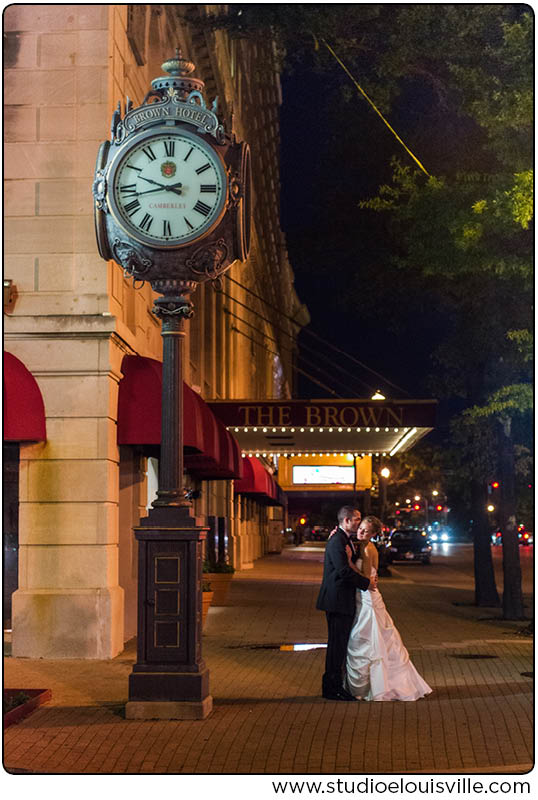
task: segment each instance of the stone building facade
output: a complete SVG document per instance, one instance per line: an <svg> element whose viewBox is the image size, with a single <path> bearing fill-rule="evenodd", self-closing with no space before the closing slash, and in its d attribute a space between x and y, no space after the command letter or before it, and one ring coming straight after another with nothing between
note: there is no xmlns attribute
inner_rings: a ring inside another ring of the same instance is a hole
<svg viewBox="0 0 538 800"><path fill-rule="evenodd" d="M108 137L111 116L119 100L140 104L160 66L179 47L197 66L195 74L206 82L206 99L219 96L219 112L226 127L251 144L253 163L252 247L248 261L232 265L220 288L201 284L193 298L196 311L186 338L185 382L204 399L289 397L292 391L295 336L309 316L297 297L279 223L278 111L280 100L279 76L271 42L254 43L187 23L180 15L189 8L202 16L218 7L199 5L13 5L5 11L5 274L11 293L4 297L5 348L20 371L26 370L42 396L47 433L40 441L15 433L5 446L5 464L10 479L11 550L18 553L18 578L11 573L13 654L17 656L56 658L111 658L136 631L136 553L132 528L147 511L155 478L155 447L118 444L118 396L125 356L162 361L160 325L151 312L153 296L150 286L135 287L115 263L101 261L96 248L91 187L99 143ZM282 526L282 509L234 491L233 479L201 479L192 471L185 479L198 492L195 514L225 521L228 557L237 570L247 568L269 548L269 532Z"/></svg>

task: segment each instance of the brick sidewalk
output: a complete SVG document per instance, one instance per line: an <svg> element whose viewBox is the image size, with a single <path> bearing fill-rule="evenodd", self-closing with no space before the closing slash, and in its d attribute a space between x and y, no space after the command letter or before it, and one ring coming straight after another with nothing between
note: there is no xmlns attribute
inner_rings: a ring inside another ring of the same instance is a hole
<svg viewBox="0 0 538 800"><path fill-rule="evenodd" d="M314 608L321 576L322 548L300 547L257 560L253 569L235 575L227 606L211 608L204 632L203 653L209 668L214 710L204 721L140 721L123 719L123 705L127 699L127 679L136 654L133 642L113 661L54 661L5 658L5 686L52 689L52 702L5 731L4 765L10 770L42 773L323 774L480 772L526 772L533 762L533 683L520 673L532 671L533 641L515 634L522 625L484 619L484 609L452 604L472 600L471 585L456 573L441 586L414 579L411 571L393 569L393 577L380 583L383 596L417 668L434 690L432 695L415 703L334 703L319 697L325 650L281 651L280 644L326 642L325 616Z"/></svg>

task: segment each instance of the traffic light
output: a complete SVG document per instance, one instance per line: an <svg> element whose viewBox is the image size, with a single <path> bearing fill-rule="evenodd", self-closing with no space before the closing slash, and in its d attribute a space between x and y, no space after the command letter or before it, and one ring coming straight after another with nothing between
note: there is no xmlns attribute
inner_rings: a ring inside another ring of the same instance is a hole
<svg viewBox="0 0 538 800"><path fill-rule="evenodd" d="M420 506L419 504L415 504L414 507L415 510L420 510Z"/></svg>
<svg viewBox="0 0 538 800"><path fill-rule="evenodd" d="M441 510L442 512L443 506L439 504L438 504L436 507L436 511L440 512Z"/></svg>
<svg viewBox="0 0 538 800"><path fill-rule="evenodd" d="M493 481L491 484L492 488L495 489L499 488L499 484L500 485L498 481Z"/></svg>
<svg viewBox="0 0 538 800"><path fill-rule="evenodd" d="M299 523L302 525L305 525L307 520L306 519L304 516L299 519Z"/></svg>

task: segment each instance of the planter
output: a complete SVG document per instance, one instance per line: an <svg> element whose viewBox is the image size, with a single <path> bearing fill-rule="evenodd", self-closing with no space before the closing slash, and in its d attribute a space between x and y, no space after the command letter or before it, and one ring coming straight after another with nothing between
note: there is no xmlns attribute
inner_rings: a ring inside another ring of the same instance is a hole
<svg viewBox="0 0 538 800"><path fill-rule="evenodd" d="M214 593L213 591L202 591L202 626L204 625L207 615L213 599Z"/></svg>
<svg viewBox="0 0 538 800"><path fill-rule="evenodd" d="M4 729L13 724L17 723L41 705L49 701L52 696L51 690L47 689L20 689L4 689L4 702L8 701L19 694L27 695L29 699L25 702L16 706L4 714L3 719L3 725Z"/></svg>
<svg viewBox="0 0 538 800"><path fill-rule="evenodd" d="M233 573L230 572L226 573L204 573L204 578L210 582L213 593L213 605L225 605L231 581L233 577Z"/></svg>

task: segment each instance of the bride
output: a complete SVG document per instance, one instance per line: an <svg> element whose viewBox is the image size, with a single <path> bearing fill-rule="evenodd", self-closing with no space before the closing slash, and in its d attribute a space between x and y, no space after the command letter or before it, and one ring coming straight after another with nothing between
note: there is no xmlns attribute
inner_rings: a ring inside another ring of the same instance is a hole
<svg viewBox="0 0 538 800"><path fill-rule="evenodd" d="M356 591L356 613L348 644L344 687L357 698L370 701L387 701L391 700L414 701L432 692L431 688L421 677L415 668L378 590ZM366 516L362 521L357 533L360 548L359 557L354 565L350 546L346 548L350 567L369 578L378 572L378 550L369 540L382 532L382 522L374 516Z"/></svg>

